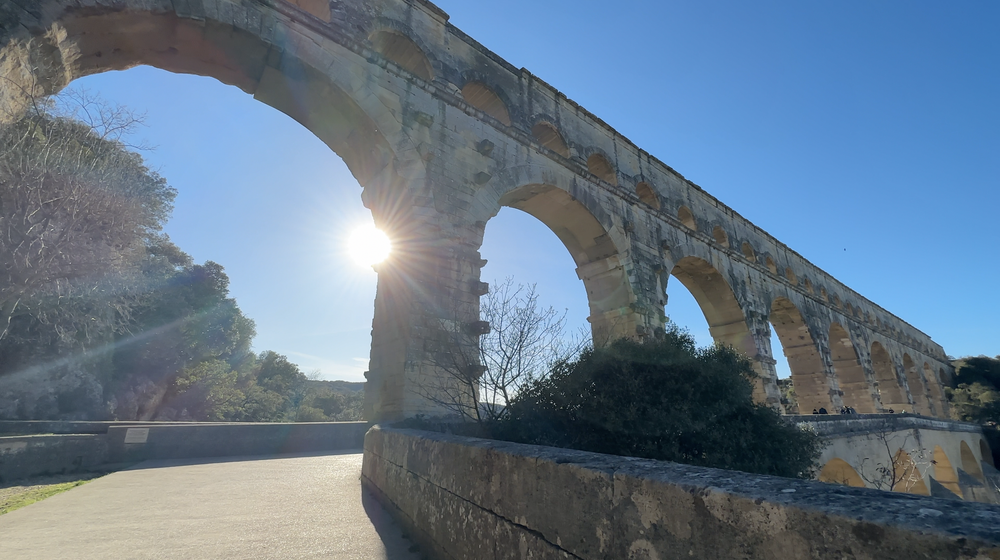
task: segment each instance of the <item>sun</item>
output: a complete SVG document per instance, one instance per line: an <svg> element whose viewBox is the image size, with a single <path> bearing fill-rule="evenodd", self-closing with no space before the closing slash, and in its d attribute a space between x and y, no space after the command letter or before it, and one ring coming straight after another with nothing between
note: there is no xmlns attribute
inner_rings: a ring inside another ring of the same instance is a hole
<svg viewBox="0 0 1000 560"><path fill-rule="evenodd" d="M348 242L348 249L353 259L362 266L372 266L385 260L389 255L392 249L391 242L386 234L372 225L365 225L355 230L350 236Z"/></svg>

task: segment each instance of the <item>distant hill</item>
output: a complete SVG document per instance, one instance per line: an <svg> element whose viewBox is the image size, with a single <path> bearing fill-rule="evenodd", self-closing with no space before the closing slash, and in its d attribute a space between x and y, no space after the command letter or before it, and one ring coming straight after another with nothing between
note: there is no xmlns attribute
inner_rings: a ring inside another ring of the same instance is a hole
<svg viewBox="0 0 1000 560"><path fill-rule="evenodd" d="M317 390L325 388L335 392L349 394L363 392L365 383L363 382L351 382L339 380L329 381L331 380L306 380L306 388Z"/></svg>

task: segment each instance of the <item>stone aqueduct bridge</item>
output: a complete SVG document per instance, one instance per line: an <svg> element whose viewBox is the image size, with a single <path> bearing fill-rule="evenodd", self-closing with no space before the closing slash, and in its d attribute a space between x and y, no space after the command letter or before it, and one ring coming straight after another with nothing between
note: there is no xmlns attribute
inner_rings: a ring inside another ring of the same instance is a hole
<svg viewBox="0 0 1000 560"><path fill-rule="evenodd" d="M210 76L238 87L300 122L340 155L363 187L362 197L379 227L390 233L398 250L379 270L366 412L370 419L392 419L434 410L419 390L439 378L439 358L457 344L468 344L488 327L478 321L479 297L489 289L479 278L484 261L479 253L486 223L504 207L520 208L548 225L571 253L587 292L595 341L619 335L646 337L663 327L666 284L671 277L683 283L698 300L715 338L749 353L762 377L757 398L780 407L770 335L775 328L787 356L801 410L849 405L864 413L892 409L945 416L942 384L952 373L944 351L926 335L847 287L649 154L527 70L515 68L448 23L448 15L424 0L4 0L0 5L0 99L7 120L22 110L27 95L54 94L77 77L144 64L172 71Z"/></svg>

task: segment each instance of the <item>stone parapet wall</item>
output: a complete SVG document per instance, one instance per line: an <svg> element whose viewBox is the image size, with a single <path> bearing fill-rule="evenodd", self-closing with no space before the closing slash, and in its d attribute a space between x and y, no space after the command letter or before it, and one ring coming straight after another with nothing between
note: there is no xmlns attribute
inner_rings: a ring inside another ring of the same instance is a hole
<svg viewBox="0 0 1000 560"><path fill-rule="evenodd" d="M152 459L210 458L298 453L318 453L361 448L368 424L364 422L309 423L191 423L119 422L0 422L0 433L34 434L0 437L0 483L40 475L112 469Z"/></svg>
<svg viewBox="0 0 1000 560"><path fill-rule="evenodd" d="M982 428L977 424L934 418L909 413L905 414L815 415L786 415L785 419L801 426L806 425L822 437L834 437L849 434L860 434L884 431L898 431L914 429L972 433L982 435Z"/></svg>
<svg viewBox="0 0 1000 560"><path fill-rule="evenodd" d="M37 435L6 437L0 437L0 483L36 476L51 475L97 470L99 466L107 462L107 438L102 435L85 434L87 435Z"/></svg>
<svg viewBox="0 0 1000 560"><path fill-rule="evenodd" d="M346 449L358 449L362 447L364 435L370 424L363 422L341 422L337 423L221 423L177 424L138 427L114 426L108 429L109 462L115 463L159 459L264 455L319 452ZM139 430L148 430L143 442L130 443L143 437Z"/></svg>
<svg viewBox="0 0 1000 560"><path fill-rule="evenodd" d="M411 531L411 535L438 558L635 558L758 558L762 559L889 558L1000 559L1000 507L968 503L638 459L376 426L365 437L363 480Z"/></svg>

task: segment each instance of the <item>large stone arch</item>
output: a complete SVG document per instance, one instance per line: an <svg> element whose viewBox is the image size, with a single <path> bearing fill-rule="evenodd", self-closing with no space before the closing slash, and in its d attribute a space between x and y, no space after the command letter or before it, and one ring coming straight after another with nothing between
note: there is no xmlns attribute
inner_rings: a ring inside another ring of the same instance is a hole
<svg viewBox="0 0 1000 560"><path fill-rule="evenodd" d="M891 357L879 341L874 341L871 347L871 362L875 379L878 384L878 393L883 410L887 411L891 408L895 413L910 407L897 378Z"/></svg>
<svg viewBox="0 0 1000 560"><path fill-rule="evenodd" d="M577 275L584 283L590 308L589 320L595 345L605 344L616 338L636 335L636 325L631 305L635 300L633 290L625 270L627 264L609 232L610 224L601 221L589 207L565 190L549 184L529 184L508 191L497 200L498 207L511 207L532 215L553 231L569 252L577 266Z"/></svg>
<svg viewBox="0 0 1000 560"><path fill-rule="evenodd" d="M943 449L940 445L936 445L933 450L933 465L934 479L939 483L958 497L962 497L962 492L959 485L957 472Z"/></svg>
<svg viewBox="0 0 1000 560"><path fill-rule="evenodd" d="M754 359L754 367L759 376L754 388L754 397L757 402L769 402L766 387L777 382L772 368L764 368L759 358L757 344L745 318L745 313L730 284L714 266L704 259L696 256L685 256L680 258L673 264L670 274L684 285L697 302L709 326L710 334L715 342L731 346ZM669 315L669 301L667 309Z"/></svg>
<svg viewBox="0 0 1000 560"><path fill-rule="evenodd" d="M0 86L0 102L10 116L23 106L24 92L36 96L56 93L78 77L145 64L172 72L207 76L239 88L301 123L342 157L361 184L367 187L377 179L387 182L398 181L395 170L408 178L422 173L422 164L400 123L397 106L384 95L375 95L373 86L362 81L375 67L356 53L328 41L318 50L315 37L265 5L246 7L248 21L226 19L201 5L205 0L192 0L188 9L201 14L196 18L179 16L171 9L156 9L154 3L131 0L108 7L96 6L83 10L59 9L63 2L37 1L46 17L22 36L9 37L0 54L7 83ZM272 26L253 25L253 17L268 19Z"/></svg>
<svg viewBox="0 0 1000 560"><path fill-rule="evenodd" d="M923 362L923 368L924 378L927 383L929 395L929 399L932 408L931 413L940 417L947 418L946 407L946 400L942 392L940 380L928 362Z"/></svg>
<svg viewBox="0 0 1000 560"><path fill-rule="evenodd" d="M843 393L842 398L845 406L853 407L860 413L873 413L877 411L872 394L872 386L866 376L856 349L847 331L838 323L831 323L829 336L831 357L840 389Z"/></svg>
<svg viewBox="0 0 1000 560"><path fill-rule="evenodd" d="M982 461L988 464L992 467L995 467L995 464L991 449L986 443L985 439L980 439L979 442L980 453L982 458Z"/></svg>
<svg viewBox="0 0 1000 560"><path fill-rule="evenodd" d="M412 351L419 344L411 327L435 309L416 278L425 276L437 266L427 242L432 232L413 202L426 190L426 165L402 121L403 96L425 95L391 72L361 46L345 47L307 22L316 14L298 13L293 4L239 3L192 0L181 3L129 0L79 9L59 1L36 0L32 11L21 12L19 24L0 31L0 121L16 118L26 107L26 99L56 93L78 77L145 64L172 72L206 76L239 88L299 122L340 155L363 188L362 199L379 226L392 236L402 250L380 270L373 324L371 358L365 415L370 419L399 416L402 411L419 412L427 403L414 395L405 366L423 358Z"/></svg>
<svg viewBox="0 0 1000 560"><path fill-rule="evenodd" d="M907 384L909 388L910 395L913 402L912 410L914 413L926 415L930 414L930 409L923 383L917 370L916 364L907 352L903 354L903 366Z"/></svg>
<svg viewBox="0 0 1000 560"><path fill-rule="evenodd" d="M892 491L924 495L930 495L930 491L924 479L924 475L920 471L917 464L909 453L900 448L893 457L892 462L893 464L892 475L894 477Z"/></svg>
<svg viewBox="0 0 1000 560"><path fill-rule="evenodd" d="M960 455L962 470L974 477L981 482L985 482L985 479L980 460L977 460L971 448L966 441L960 441Z"/></svg>
<svg viewBox="0 0 1000 560"><path fill-rule="evenodd" d="M820 471L817 479L821 482L840 484L861 488L866 487L864 481L857 471L848 463L842 459L838 458L833 458L824 465Z"/></svg>
<svg viewBox="0 0 1000 560"><path fill-rule="evenodd" d="M792 381L801 413L807 413L814 409L824 408L831 412L834 407L830 387L820 353L811 333L798 308L788 298L778 297L772 301L769 319L781 343L790 368Z"/></svg>

